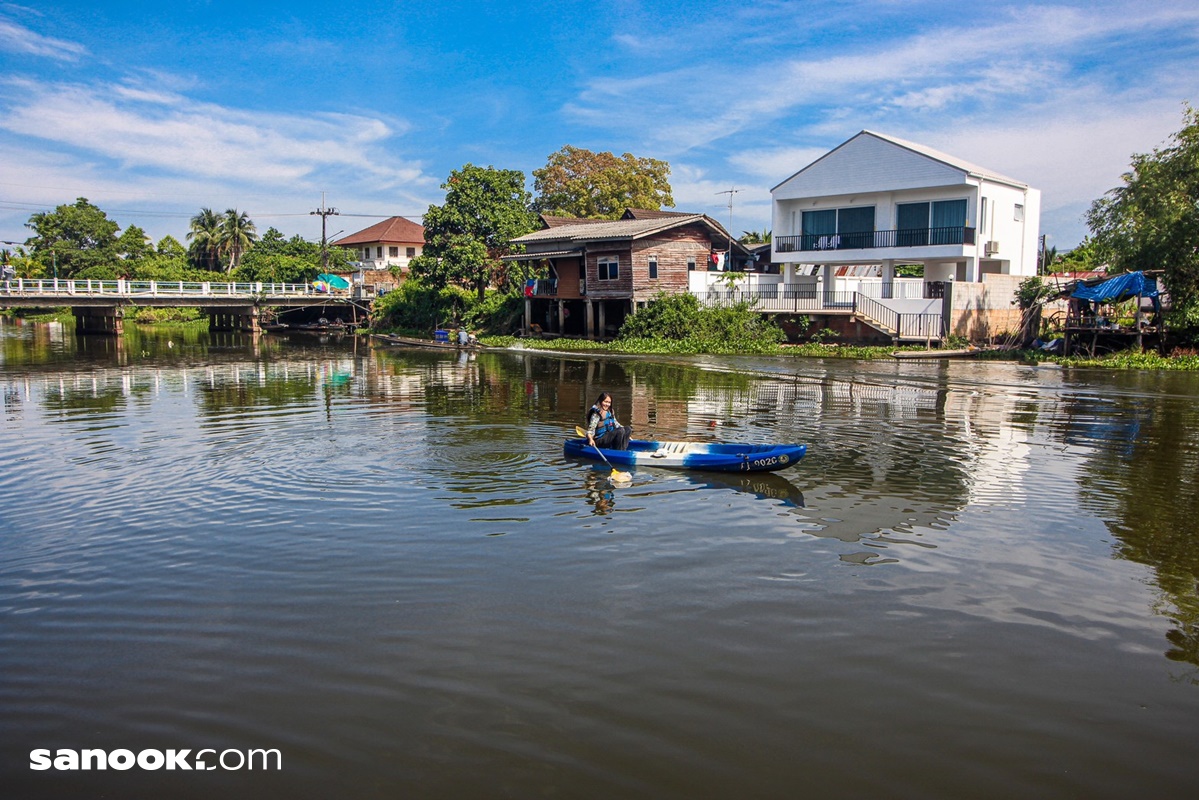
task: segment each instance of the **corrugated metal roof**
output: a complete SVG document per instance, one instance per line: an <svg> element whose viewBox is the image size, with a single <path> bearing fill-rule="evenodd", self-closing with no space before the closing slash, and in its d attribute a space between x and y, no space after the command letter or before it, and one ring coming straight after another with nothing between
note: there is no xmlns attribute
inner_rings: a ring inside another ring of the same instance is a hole
<svg viewBox="0 0 1199 800"><path fill-rule="evenodd" d="M546 258L571 257L577 257L582 255L582 249L571 249L569 250L556 250L541 252L514 254L502 256L500 261L525 261L536 260Z"/></svg>
<svg viewBox="0 0 1199 800"><path fill-rule="evenodd" d="M682 225L704 220L706 215L696 214L681 218L638 220L592 221L565 224L530 233L512 240L515 243L562 240L567 241L588 241L606 239L631 239Z"/></svg>

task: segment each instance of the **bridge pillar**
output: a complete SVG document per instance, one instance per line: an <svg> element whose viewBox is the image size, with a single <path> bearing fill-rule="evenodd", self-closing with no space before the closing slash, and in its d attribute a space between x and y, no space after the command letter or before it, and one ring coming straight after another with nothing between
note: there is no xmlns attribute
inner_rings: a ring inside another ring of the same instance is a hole
<svg viewBox="0 0 1199 800"><path fill-rule="evenodd" d="M123 335L123 324L124 308L117 306L111 307L73 307L72 311L76 321L76 333L84 335L98 334L103 335Z"/></svg>
<svg viewBox="0 0 1199 800"><path fill-rule="evenodd" d="M261 331L259 320L259 308L255 306L233 308L210 308L206 309L209 319L209 327L211 331L239 331L256 333Z"/></svg>

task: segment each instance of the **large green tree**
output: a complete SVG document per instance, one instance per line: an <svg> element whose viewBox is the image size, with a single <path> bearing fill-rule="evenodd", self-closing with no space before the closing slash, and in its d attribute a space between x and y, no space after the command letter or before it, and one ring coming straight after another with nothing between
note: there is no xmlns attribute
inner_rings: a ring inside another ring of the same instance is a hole
<svg viewBox="0 0 1199 800"><path fill-rule="evenodd" d="M308 241L297 235L287 238L276 228L270 227L243 257L235 274L236 280L293 283L304 283L314 279L321 270L322 257L320 244ZM344 273L354 270L349 264L354 254L344 248L329 248L328 253L329 272Z"/></svg>
<svg viewBox="0 0 1199 800"><path fill-rule="evenodd" d="M1117 272L1161 269L1176 312L1190 327L1199 324L1199 112L1188 105L1185 110L1182 129L1172 135L1170 145L1132 157L1132 170L1123 176L1124 185L1114 189L1092 204L1086 217L1099 253Z"/></svg>
<svg viewBox="0 0 1199 800"><path fill-rule="evenodd" d="M619 157L610 152L596 152L568 145L549 156L546 166L533 172L537 197L533 208L540 213L587 218L618 219L626 208L657 209L675 206L669 181L670 167L666 161L624 154Z"/></svg>
<svg viewBox="0 0 1199 800"><path fill-rule="evenodd" d="M525 188L525 175L522 171L480 167L469 163L452 173L442 187L446 192L444 204L430 206L424 217L425 243L422 254L410 264L411 273L437 289L454 283L474 286L481 301L487 287L495 278L502 276L501 256L510 252L510 240L534 229L534 215L529 211L530 195Z"/></svg>
<svg viewBox="0 0 1199 800"><path fill-rule="evenodd" d="M31 258L38 263L42 274L49 275L56 271L59 277L71 277L91 267L110 266L118 260L118 241L116 233L120 226L108 218L105 212L81 197L72 205L60 205L52 212L41 212L33 214L26 226L35 231L25 244L31 248Z"/></svg>

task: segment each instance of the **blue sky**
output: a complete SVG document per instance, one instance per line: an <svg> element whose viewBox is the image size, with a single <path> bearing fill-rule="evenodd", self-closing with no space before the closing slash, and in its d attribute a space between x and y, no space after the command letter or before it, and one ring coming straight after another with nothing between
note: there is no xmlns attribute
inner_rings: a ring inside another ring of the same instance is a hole
<svg viewBox="0 0 1199 800"><path fill-rule="evenodd" d="M1160 145L1181 126L1183 102L1199 103L1199 2L932 3L891 0L692 2L337 2L47 2L0 4L0 239L24 241L29 215L86 196L122 225L139 224L156 240L168 233L183 241L189 217L201 208L245 210L258 226L319 239L321 193L343 216L330 218L328 233L353 232L394 213L419 220L450 171L468 162L522 170L528 175L564 144L668 160L677 209L708 213L729 226L726 189L735 188L732 228L737 231L770 227L770 188L863 128L922 143L1029 183L1043 191L1042 232L1061 250L1075 245L1086 233L1082 216L1091 201L1119 183L1131 155Z"/></svg>

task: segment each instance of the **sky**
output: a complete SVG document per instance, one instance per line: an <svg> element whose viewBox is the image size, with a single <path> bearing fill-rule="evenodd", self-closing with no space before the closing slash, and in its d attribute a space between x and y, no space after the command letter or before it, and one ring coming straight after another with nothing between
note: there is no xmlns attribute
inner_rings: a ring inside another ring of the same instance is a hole
<svg viewBox="0 0 1199 800"><path fill-rule="evenodd" d="M524 171L533 190L533 171L564 145L669 161L676 210L709 214L736 233L770 229L770 189L864 128L914 141L1027 183L1042 191L1041 232L1061 251L1075 246L1087 233L1084 215L1091 202L1119 184L1132 156L1165 145L1182 124L1184 103L1199 104L1199 1L1034 3L805 0L544 2L382 2L377 0L225 2L221 0L5 3L0 0L0 240L25 242L29 215L86 197L122 226L139 225L156 241L169 234L184 242L190 217L203 208L244 210L259 228L320 240L322 202L340 212L326 220L331 240L397 214L419 221L451 171L467 163Z"/></svg>

